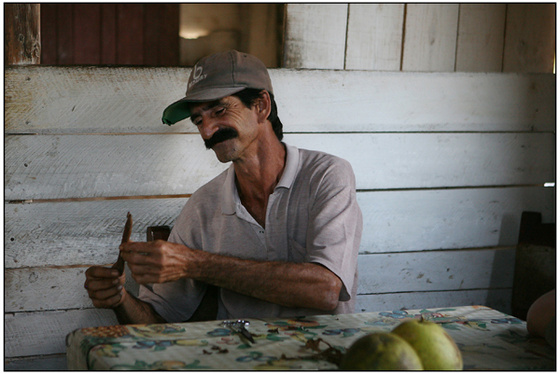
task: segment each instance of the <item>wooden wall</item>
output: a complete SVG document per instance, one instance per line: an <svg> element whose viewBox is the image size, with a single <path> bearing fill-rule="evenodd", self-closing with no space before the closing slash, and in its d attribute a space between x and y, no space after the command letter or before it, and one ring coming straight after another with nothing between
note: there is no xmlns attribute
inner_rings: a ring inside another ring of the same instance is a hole
<svg viewBox="0 0 560 374"><path fill-rule="evenodd" d="M284 66L294 68L358 69L362 70L445 72L527 72L549 73L553 71L555 48L555 26L556 4L390 4L287 4Z"/></svg>
<svg viewBox="0 0 560 374"><path fill-rule="evenodd" d="M346 72L340 66L292 66L299 69L272 69L271 75L288 143L338 154L351 162L356 173L359 203L364 214L364 232L360 254L360 283L357 311L483 304L510 312L516 242L522 210L542 211L544 223L555 221L555 188L545 188L543 183L555 181L555 76L529 70L517 73L488 70L484 72L427 72L406 70L349 68L350 47L344 41ZM117 323L112 312L93 308L83 287L84 272L90 265L114 263L127 210L136 218L132 240L144 240L147 225L171 225L191 193L226 167L216 160L212 151L206 151L195 128L189 121L170 127L161 124L161 111L184 92L189 68L11 66L5 70L5 351L8 369L64 369L65 335L76 328ZM335 53L338 33L319 32L327 42L309 43L307 32L310 22L334 27L340 5L289 5L287 9L286 52L289 61L312 61L304 52L310 49L327 65L327 53ZM409 5L401 22L401 30L411 26ZM374 40L400 39L383 33ZM344 27L339 30L349 41L352 33ZM296 18L302 16L300 28L294 27ZM343 5L347 12L360 4ZM527 21L536 19L528 8ZM388 30L387 17L379 23ZM333 10L323 15L318 9Z"/></svg>
<svg viewBox="0 0 560 374"><path fill-rule="evenodd" d="M545 223L554 220L554 189L542 187L554 179L554 76L541 74L454 74L392 73L282 69L271 71L288 142L301 147L324 150L348 159L355 169L359 201L364 214L364 232L361 249L358 311L468 304L485 304L508 312L513 278L514 249L522 210L543 211ZM183 91L189 69L171 68L18 67L6 70L5 185L5 305L6 357L63 354L65 334L78 327L117 323L111 312L93 308L83 287L85 269L90 265L114 263L127 210L135 217L133 240L144 240L147 225L172 224L189 195L227 166L218 163L211 151L206 151L194 127L188 121L170 128L160 123L161 110Z"/></svg>
<svg viewBox="0 0 560 374"><path fill-rule="evenodd" d="M134 4L130 3L112 4L86 3L67 3L63 4L45 3L40 7L42 43L41 63L48 65L110 64L160 66L177 66L179 62L179 4Z"/></svg>

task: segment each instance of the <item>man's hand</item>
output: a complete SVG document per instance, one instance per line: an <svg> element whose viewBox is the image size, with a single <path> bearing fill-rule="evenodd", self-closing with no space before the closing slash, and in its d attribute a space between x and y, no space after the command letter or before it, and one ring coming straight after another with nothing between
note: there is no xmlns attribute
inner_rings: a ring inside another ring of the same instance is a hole
<svg viewBox="0 0 560 374"><path fill-rule="evenodd" d="M125 281L125 277L124 272L121 276L116 269L98 266L92 266L85 271L86 279L84 286L87 291L89 296L92 301L94 306L98 308L114 308L118 306L123 302L125 291L123 286Z"/></svg>
<svg viewBox="0 0 560 374"><path fill-rule="evenodd" d="M190 277L189 268L192 268L193 250L183 245L168 242L159 240L148 242L132 242L124 243L120 246L122 258L127 262L133 278L138 284L157 283L162 283L175 281L184 277Z"/></svg>

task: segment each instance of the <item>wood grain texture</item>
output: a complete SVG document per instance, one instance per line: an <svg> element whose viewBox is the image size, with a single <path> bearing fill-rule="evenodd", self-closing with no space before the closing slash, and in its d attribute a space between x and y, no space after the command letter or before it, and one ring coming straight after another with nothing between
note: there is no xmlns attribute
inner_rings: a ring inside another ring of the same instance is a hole
<svg viewBox="0 0 560 374"><path fill-rule="evenodd" d="M65 338L68 333L79 328L119 324L112 310L96 309L82 309L84 310L55 311L32 313L26 313L6 314L4 322L5 344L5 357L20 357L25 356L54 354L66 352Z"/></svg>
<svg viewBox="0 0 560 374"><path fill-rule="evenodd" d="M77 202L58 202L35 204L9 204L5 206L5 264L6 268L23 267L93 265L109 264L115 261L122 236L122 220L129 210L135 218L131 241L146 241L146 227L157 225L173 226L174 222L187 200L186 198L174 198L172 199L144 199L108 200Z"/></svg>
<svg viewBox="0 0 560 374"><path fill-rule="evenodd" d="M73 22L68 21L73 19L73 4L67 3L57 5L57 13L56 17L57 21L55 26L56 28L57 42L56 46L57 64L62 65L69 65L74 63L74 52L73 48L75 35L73 27Z"/></svg>
<svg viewBox="0 0 560 374"><path fill-rule="evenodd" d="M395 252L443 249L452 249L501 246L511 246L517 243L521 215L523 211L542 211L545 222L555 222L554 208L555 190L551 188L505 188L405 191L385 191L361 193L357 195L362 212L365 229L362 236L361 253Z"/></svg>
<svg viewBox="0 0 560 374"><path fill-rule="evenodd" d="M75 64L101 64L101 49L103 42L101 38L101 28L102 24L101 11L101 4L74 4L73 16L73 20L66 20L63 22L73 22L74 38L73 42L74 60Z"/></svg>
<svg viewBox="0 0 560 374"><path fill-rule="evenodd" d="M348 4L287 4L284 39L284 58L283 67L290 68L301 68L344 69L346 34L348 11Z"/></svg>
<svg viewBox="0 0 560 374"><path fill-rule="evenodd" d="M225 169L227 165L219 163L212 151L206 151L199 135L139 135L129 136L97 135L73 135L71 136L25 136L17 137L11 143L7 165L17 168L7 172L11 192L6 194L6 198L11 199L49 197L90 197L147 195L176 194L190 193ZM43 175L28 175L37 173Z"/></svg>
<svg viewBox="0 0 560 374"><path fill-rule="evenodd" d="M507 15L506 34L504 51L503 72L509 72L552 73L555 61L555 52L556 34L555 30L556 18L556 4L508 4Z"/></svg>
<svg viewBox="0 0 560 374"><path fill-rule="evenodd" d="M76 268L29 268L8 270L5 274L5 287L7 291L4 300L5 312L42 311L90 307L94 307L84 287L86 266Z"/></svg>
<svg viewBox="0 0 560 374"><path fill-rule="evenodd" d="M392 73L386 72L272 69L270 73L279 110L285 132L331 132L364 131L370 132L399 131L555 131L555 76L551 74L423 73ZM198 132L188 119L170 127L161 123L161 114L167 105L183 96L190 68L165 68L18 67L6 69L5 92L5 133L129 133L158 132L163 133Z"/></svg>
<svg viewBox="0 0 560 374"><path fill-rule="evenodd" d="M484 289L479 290L440 291L434 292L410 292L383 294L361 295L357 298L356 309L356 313L363 312L396 311L403 309L443 309L449 306L478 305L484 305L509 314L511 310L511 299L512 293L511 289Z"/></svg>
<svg viewBox="0 0 560 374"><path fill-rule="evenodd" d="M456 47L459 4L406 4L405 35L402 66L402 71L452 72L455 67L455 55Z"/></svg>
<svg viewBox="0 0 560 374"><path fill-rule="evenodd" d="M50 3L44 3L40 5L40 24L41 46L41 64L48 65L53 65L57 63L57 36L56 23L57 5Z"/></svg>
<svg viewBox="0 0 560 374"><path fill-rule="evenodd" d="M436 291L496 288L511 288L513 283L513 271L515 259L515 247L501 249L483 249L402 253L361 255L358 265L358 270L360 274L358 289L359 294Z"/></svg>
<svg viewBox="0 0 560 374"><path fill-rule="evenodd" d="M403 36L404 4L349 4L346 59L345 70L358 69L384 71L400 71Z"/></svg>
<svg viewBox="0 0 560 374"><path fill-rule="evenodd" d="M11 200L152 195L170 195L191 193L229 166L219 163L212 151L205 150L199 135L178 134L173 136L159 134L124 136L102 135L34 136L7 136L5 147L5 199ZM546 133L454 133L388 134L288 134L285 138L287 143L303 148L324 151L346 159L353 165L358 189L412 188L493 185L543 184L554 180L554 135Z"/></svg>
<svg viewBox="0 0 560 374"><path fill-rule="evenodd" d="M144 16L145 18L144 4L134 3L117 4L117 33L116 37L117 51L117 63L124 65L142 65L144 54Z"/></svg>
<svg viewBox="0 0 560 374"><path fill-rule="evenodd" d="M116 64L117 46L116 39L117 21L117 5L105 3L101 7L101 18L100 35L102 43L101 47L100 58L101 64Z"/></svg>
<svg viewBox="0 0 560 374"><path fill-rule="evenodd" d="M40 4L4 4L4 29L5 33L4 43L5 63L8 65L18 65L39 64L41 59L40 14Z"/></svg>
<svg viewBox="0 0 560 374"><path fill-rule="evenodd" d="M504 32L506 16L506 4L460 4L460 10L459 27L457 41L456 71L485 72L502 72L502 59L504 47Z"/></svg>

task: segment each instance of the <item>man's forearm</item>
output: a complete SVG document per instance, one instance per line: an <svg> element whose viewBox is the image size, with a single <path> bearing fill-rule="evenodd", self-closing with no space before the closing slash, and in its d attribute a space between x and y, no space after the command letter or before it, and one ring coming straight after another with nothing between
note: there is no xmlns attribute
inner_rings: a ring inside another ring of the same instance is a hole
<svg viewBox="0 0 560 374"><path fill-rule="evenodd" d="M151 305L131 295L127 292L125 292L123 302L113 309L120 324L131 324L154 323L162 323L166 322L152 307Z"/></svg>
<svg viewBox="0 0 560 374"><path fill-rule="evenodd" d="M237 292L284 306L310 308L325 310L332 310L337 307L339 294L342 286L340 279L329 270L320 265L311 263L265 262L246 260L199 251L200 261L197 261L197 273L194 278Z"/></svg>
<svg viewBox="0 0 560 374"><path fill-rule="evenodd" d="M135 280L140 284L173 282L182 279L193 279L287 307L308 308L330 311L336 308L343 282L332 272L323 266L312 263L294 263L274 261L253 261L192 249L180 244L161 241L143 243L139 242L122 244L121 254L127 262Z"/></svg>

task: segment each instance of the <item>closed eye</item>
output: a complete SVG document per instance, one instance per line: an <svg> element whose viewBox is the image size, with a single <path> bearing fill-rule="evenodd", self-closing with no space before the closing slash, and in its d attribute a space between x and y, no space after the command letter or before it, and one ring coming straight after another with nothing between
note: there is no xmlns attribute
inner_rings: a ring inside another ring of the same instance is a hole
<svg viewBox="0 0 560 374"><path fill-rule="evenodd" d="M195 117L191 117L191 120L194 125L197 126L201 125L202 121L202 120L201 116L197 116Z"/></svg>
<svg viewBox="0 0 560 374"><path fill-rule="evenodd" d="M214 112L214 116L217 117L224 115L226 111L226 106L220 106L216 108Z"/></svg>

